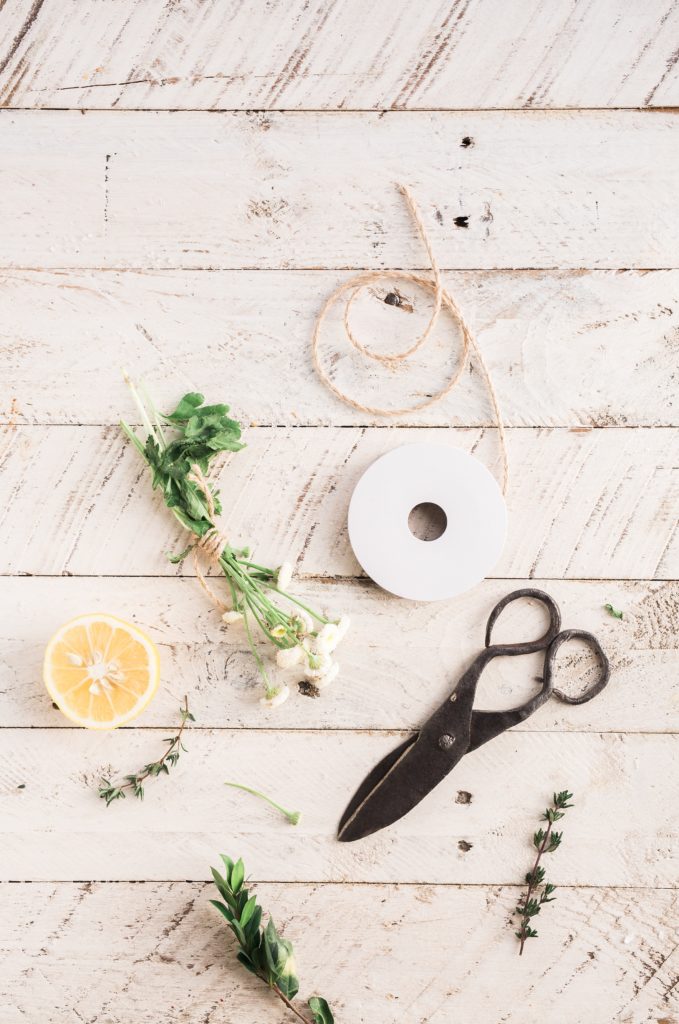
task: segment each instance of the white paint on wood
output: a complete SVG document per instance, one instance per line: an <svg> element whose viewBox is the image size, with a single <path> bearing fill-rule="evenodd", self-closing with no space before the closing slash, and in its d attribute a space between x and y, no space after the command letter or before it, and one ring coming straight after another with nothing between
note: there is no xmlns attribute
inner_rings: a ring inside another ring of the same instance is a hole
<svg viewBox="0 0 679 1024"><path fill-rule="evenodd" d="M160 692L135 725L171 728L177 725L180 700L186 691L199 727L371 729L417 728L447 695L483 645L486 618L497 600L525 581L489 581L454 600L430 604L403 603L367 583L305 580L294 584L297 594L317 607L351 614L353 627L335 655L342 666L340 678L317 699L298 693L299 672L274 672L292 686L293 696L269 718L257 704L262 684L241 628L225 628L192 579L118 579L87 578L16 578L3 580L0 620L0 726L70 727L70 722L54 709L40 679L45 641L65 620L98 609L135 621L159 645L163 677ZM574 707L552 700L518 728L524 731L669 732L679 727L679 642L676 632L679 598L678 584L595 582L540 580L532 583L558 600L565 626L594 631L609 655L613 674L608 689L589 704ZM519 704L535 692L542 669L541 655L498 659L483 672L476 707L501 708ZM495 629L497 642L534 638L544 629L545 613L536 603L524 601L509 605ZM594 678L596 663L575 643L559 657L559 682L575 693ZM608 601L624 611L623 621L612 619L603 607Z"/></svg>
<svg viewBox="0 0 679 1024"><path fill-rule="evenodd" d="M318 382L309 357L310 339L321 302L347 275L324 272L41 272L7 271L0 273L0 357L3 361L2 415L19 421L104 424L134 415L119 368L144 381L161 408L169 408L185 390L205 390L227 400L244 422L358 425L384 422L336 402ZM445 281L474 327L498 394L505 423L516 426L679 425L673 370L679 343L679 272L527 272L447 273ZM442 316L439 328L420 354L402 366L379 372L343 341L340 326L329 320L321 355L339 386L370 404L402 406L441 387L459 356L459 331ZM405 350L423 328L430 309L427 296L399 285L407 305L396 307L384 303L390 285L386 280L355 307L354 325L361 337L388 351ZM423 413L389 420L392 425L493 425L493 416L483 385L475 372L444 401Z"/></svg>
<svg viewBox="0 0 679 1024"><path fill-rule="evenodd" d="M127 799L107 808L95 792L102 774L135 771L156 754L165 731L135 729L103 734L80 730L4 729L3 763L0 767L2 879L73 880L85 878L175 880L207 877L210 858L225 845L257 865L260 876L277 881L388 881L511 884L524 877L534 823L554 791L570 787L578 801L567 821L567 842L559 855L558 880L564 884L676 886L679 863L679 829L674 811L679 798L678 735L506 732L462 759L450 776L394 826L356 843L338 843L335 837L339 816L367 772L406 737L404 733L324 731L290 734L276 730L266 730L194 730L173 776L148 784L145 802ZM223 786L226 779L245 783L304 813L296 828L261 800ZM459 790L473 794L470 804L456 802ZM472 844L469 852L459 848L459 842Z"/></svg>
<svg viewBox="0 0 679 1024"><path fill-rule="evenodd" d="M600 430L584 431L511 429L507 438L510 464L509 533L504 554L493 573L496 577L637 578L675 579L679 576L677 433L676 429ZM167 561L166 552L180 552L186 545L184 533L151 487L147 467L116 427L6 427L2 444L4 502L0 514L4 543L4 572L45 574L174 575L183 571ZM224 525L233 542L253 544L263 564L279 565L284 559L298 560L300 572L316 576L355 576L360 573L346 534L346 509L357 479L374 459L399 444L423 440L420 429L299 428L298 429L252 428L247 433L248 447L232 457L218 476L225 506ZM432 428L427 437L471 451L497 473L499 460L496 430ZM276 515L271 514L271 495L275 496Z"/></svg>
<svg viewBox="0 0 679 1024"><path fill-rule="evenodd" d="M288 885L255 883L258 899L294 945L301 982L300 1000L320 992L330 1001L337 1023L426 1024L469 1018L524 1024L538 1008L558 1006L559 1019L572 1024L612 1021L634 1024L674 1020L679 1011L676 981L676 938L677 894L671 890L564 888L540 917L540 936L517 961L512 914L520 889L507 887ZM208 903L215 890L210 883L44 884L5 886L2 895L12 903L13 915L0 914L0 987L3 992L3 1024L25 1024L26 1020L55 1024L80 1018L94 1024L123 1021L150 1024L163 1020L179 1024L289 1020L274 998L236 962L234 943L221 918ZM259 877L257 857L246 866Z"/></svg>
<svg viewBox="0 0 679 1024"><path fill-rule="evenodd" d="M679 26L677 7L671 3L631 4L625 0L601 0L585 5L559 0L546 4L536 0L485 0L462 4L428 0L412 3L284 0L248 0L234 4L189 0L178 6L155 2L71 0L43 4L43 0L9 0L0 11L0 103L7 106L35 107L304 109L407 108L671 106L679 101L679 78L674 44Z"/></svg>
<svg viewBox="0 0 679 1024"><path fill-rule="evenodd" d="M0 267L269 268L423 267L427 257L393 182L408 184L419 202L440 266L449 268L582 267L611 268L670 268L678 266L679 228L673 205L679 186L675 114L633 112L349 114L146 113L1 112L3 147L3 188L0 194ZM464 149L460 141L471 135L476 145Z"/></svg>

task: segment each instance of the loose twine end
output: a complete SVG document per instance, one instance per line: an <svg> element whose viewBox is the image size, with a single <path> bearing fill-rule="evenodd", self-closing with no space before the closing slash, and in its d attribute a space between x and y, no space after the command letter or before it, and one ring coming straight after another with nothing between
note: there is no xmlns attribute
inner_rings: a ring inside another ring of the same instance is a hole
<svg viewBox="0 0 679 1024"><path fill-rule="evenodd" d="M503 495L507 493L509 472L506 438L497 395L491 377L476 340L457 303L448 290L443 287L439 268L418 207L409 189L401 183L395 183L395 187L403 197L426 250L433 277L430 278L404 271L369 271L353 277L336 288L328 297L321 308L314 329L311 343L313 364L322 382L338 399L359 411L379 416L401 416L422 411L436 404L452 392L463 374L469 361L470 348L474 353L474 360L482 375L492 406L496 423L502 464L501 485ZM447 383L438 391L423 401L399 408L392 409L364 404L343 390L333 380L320 361L319 348L321 331L329 311L341 298L344 302L343 323L345 334L351 345L366 358L391 366L404 362L418 351L430 337L436 325L442 308L446 309L458 324L462 337L462 346L458 364ZM358 296L370 285L385 279L390 281L402 280L434 296L434 309L424 331L405 351L393 353L376 353L356 336L350 321L352 307Z"/></svg>

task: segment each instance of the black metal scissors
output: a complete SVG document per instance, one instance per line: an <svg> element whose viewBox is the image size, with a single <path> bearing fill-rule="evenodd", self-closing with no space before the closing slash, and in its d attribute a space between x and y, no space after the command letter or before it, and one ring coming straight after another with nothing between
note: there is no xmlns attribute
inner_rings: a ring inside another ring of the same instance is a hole
<svg viewBox="0 0 679 1024"><path fill-rule="evenodd" d="M529 717L553 695L568 704L584 704L602 691L610 677L609 662L598 640L591 633L575 629L560 631L561 619L559 608L550 596L538 589L522 589L511 593L498 602L488 618L484 649L462 676L451 696L437 709L420 730L384 758L367 776L348 805L339 824L338 840L348 842L363 838L395 822L406 814L446 777L464 755ZM519 707L504 711L476 711L473 707L477 686L483 669L494 657L522 655L543 650L545 654L541 689L534 697ZM526 643L491 645L491 633L497 618L508 604L523 597L533 598L546 606L550 617L549 627L541 638ZM565 642L576 638L585 642L598 657L600 672L594 683L582 694L570 696L553 685L553 665L558 650Z"/></svg>

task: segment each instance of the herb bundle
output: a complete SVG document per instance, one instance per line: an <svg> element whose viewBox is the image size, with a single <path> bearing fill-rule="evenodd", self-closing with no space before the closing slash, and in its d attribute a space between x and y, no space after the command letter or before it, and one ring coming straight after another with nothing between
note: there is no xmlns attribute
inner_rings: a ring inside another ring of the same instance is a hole
<svg viewBox="0 0 679 1024"><path fill-rule="evenodd" d="M98 793L99 797L105 800L107 807L116 800L126 798L126 791L130 791L139 799L144 800L144 783L149 778L155 778L163 774L169 774L170 767L175 767L179 759L180 752L187 752L182 742L182 735L188 722L196 722L193 715L189 710L188 699L185 695L184 703L180 708L181 724L176 734L165 739L168 746L164 753L157 761L147 764L137 773L124 776L124 781L117 784L112 784L109 779L101 778Z"/></svg>
<svg viewBox="0 0 679 1024"><path fill-rule="evenodd" d="M226 919L240 946L237 958L247 969L268 986L298 1019L308 1024L334 1024L334 1018L327 1001L319 996L312 996L307 1002L311 1018L299 1011L293 1002L299 988L292 943L278 933L270 915L266 927L261 924L262 908L257 905L257 898L244 888L245 870L241 859L235 863L225 855L221 855L225 866L225 876L212 867L213 878L222 900L210 901Z"/></svg>
<svg viewBox="0 0 679 1024"><path fill-rule="evenodd" d="M515 933L520 942L519 955L522 955L525 943L528 938L538 937L538 933L531 925L531 920L540 913L543 905L554 900L555 885L545 882L545 870L540 863L543 853L553 853L560 845L563 833L552 830L554 823L564 817L565 810L573 805L567 801L572 800L573 794L567 791L562 791L553 795L552 806L546 809L542 817L548 823L546 829L539 827L533 837L533 844L538 852L532 870L525 875L527 890L522 902L517 906L515 912L521 918L520 929Z"/></svg>
<svg viewBox="0 0 679 1024"><path fill-rule="evenodd" d="M229 407L223 404L205 405L203 396L197 393L186 393L172 414L160 414L146 394L126 378L140 413L146 436L143 441L128 424L121 420L121 428L151 469L153 489L161 489L166 504L184 528L192 534L194 540L179 554L170 558L177 563L193 551L198 580L221 611L224 624L242 627L265 687L262 703L270 708L280 704L289 696L289 686L273 684L255 644L254 632L258 630L276 648L276 662L280 668L291 669L301 664L305 675L320 690L338 675L339 667L330 656L349 628L349 618L329 619L287 592L292 576L291 566L287 563L270 569L255 562L248 547L236 548L217 529L215 519L222 511L219 493L206 479L210 463L221 452L236 452L243 448L240 424L228 416ZM227 586L227 603L213 593L200 569L200 555L211 560L223 573ZM272 600L273 595L288 601L293 608L286 610Z"/></svg>

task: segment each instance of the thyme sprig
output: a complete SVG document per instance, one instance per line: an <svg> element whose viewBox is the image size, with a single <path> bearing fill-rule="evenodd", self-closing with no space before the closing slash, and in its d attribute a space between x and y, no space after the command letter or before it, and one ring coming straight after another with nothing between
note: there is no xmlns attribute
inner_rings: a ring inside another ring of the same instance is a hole
<svg viewBox="0 0 679 1024"><path fill-rule="evenodd" d="M121 429L150 468L153 488L162 490L165 503L193 539L183 551L169 559L177 564L198 546L216 542L219 549L212 554L226 580L225 603L220 602L224 624L236 628L241 627L264 684L265 692L262 703L271 708L280 704L289 696L289 686L272 682L254 641L257 631L274 646L278 667L291 670L300 663L305 675L320 690L335 678L340 668L330 655L348 630L349 618L330 619L288 592L293 567L285 561L275 569L263 566L254 560L249 547L236 548L219 535L214 519L222 512L219 491L206 480L210 462L221 452L237 452L243 448L240 424L228 416L229 407L223 404L205 405L203 395L196 393L185 394L172 414L162 414L155 407L142 387L138 388L126 377L147 436L141 437L122 420ZM293 606L289 610L279 607L278 596Z"/></svg>
<svg viewBox="0 0 679 1024"><path fill-rule="evenodd" d="M101 778L98 794L101 799L105 800L107 807L116 800L126 798L126 791L131 791L136 798L144 800L144 784L148 778L155 778L162 774L169 774L170 768L175 767L179 759L181 752L187 752L181 739L188 722L195 722L195 718L189 709L187 696L180 708L181 723L175 735L166 738L164 742L168 744L167 748L161 757L155 761L147 764L137 773L124 776L124 780L115 785L105 778Z"/></svg>
<svg viewBox="0 0 679 1024"><path fill-rule="evenodd" d="M537 851L537 856L532 869L526 875L527 890L522 901L516 908L515 912L521 919L519 930L515 933L520 942L519 955L523 954L524 946L527 939L537 937L538 933L531 925L531 920L540 913L543 905L554 900L553 894L557 886L545 881L545 870L540 863L543 853L553 853L561 844L563 833L553 830L553 825L563 817L566 809L573 806L569 801L574 795L568 791L562 791L553 795L552 805L545 810L542 819L548 823L546 829L539 827L533 837L533 844Z"/></svg>
<svg viewBox="0 0 679 1024"><path fill-rule="evenodd" d="M301 811L296 811L290 812L263 793L245 785L234 782L226 781L225 785L229 787L241 790L254 796L268 803L282 814L293 826L298 824L301 817Z"/></svg>
<svg viewBox="0 0 679 1024"><path fill-rule="evenodd" d="M248 970L268 986L298 1019L306 1024L334 1024L334 1018L327 1001L319 996L312 996L307 1003L311 1017L297 1009L293 1001L299 990L299 985L292 943L279 934L270 915L266 927L262 926L262 908L257 905L257 897L244 888L245 870L242 859L235 862L225 855L220 855L225 867L225 876L221 875L215 868L211 869L213 878L222 900L210 900L211 904L216 907L226 920L235 936L240 947L237 958Z"/></svg>

